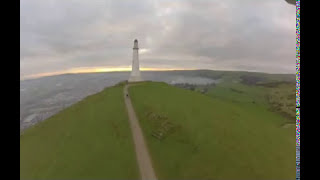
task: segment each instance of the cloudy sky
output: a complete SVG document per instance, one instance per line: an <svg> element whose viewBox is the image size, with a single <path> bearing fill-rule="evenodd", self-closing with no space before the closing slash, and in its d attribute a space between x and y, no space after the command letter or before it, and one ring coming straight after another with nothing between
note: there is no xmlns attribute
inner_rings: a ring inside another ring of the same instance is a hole
<svg viewBox="0 0 320 180"><path fill-rule="evenodd" d="M180 69L204 69L257 71L273 73L295 73L295 46L296 42L295 27L295 6L289 4L284 0L130 0L21 0L20 5L20 79L64 73L93 72L120 70L129 70L131 66L133 39L138 38L140 49L140 65L142 69L149 70Z"/></svg>

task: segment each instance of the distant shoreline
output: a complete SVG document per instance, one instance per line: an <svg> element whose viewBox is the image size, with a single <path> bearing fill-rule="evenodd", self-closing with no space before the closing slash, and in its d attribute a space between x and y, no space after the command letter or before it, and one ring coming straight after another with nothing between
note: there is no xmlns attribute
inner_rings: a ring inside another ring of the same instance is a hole
<svg viewBox="0 0 320 180"><path fill-rule="evenodd" d="M141 70L141 72L167 72L180 71L178 72L185 71L206 71L223 72L239 72L246 73L244 72L263 74L280 75L295 75L295 73L274 73L266 72L248 71L244 71L236 70L238 71L228 70L219 70L201 69L195 69L193 70ZM69 75L73 75L90 74L94 74L111 73L129 73L132 71L112 71L108 72L90 72L72 73L65 73L53 75L44 76L31 78L20 78L20 82L23 81L40 79L41 78L52 77Z"/></svg>

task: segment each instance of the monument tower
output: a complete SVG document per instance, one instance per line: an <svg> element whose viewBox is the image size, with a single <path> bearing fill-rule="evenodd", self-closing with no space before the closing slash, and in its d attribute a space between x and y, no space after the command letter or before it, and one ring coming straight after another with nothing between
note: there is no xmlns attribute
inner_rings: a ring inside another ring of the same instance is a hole
<svg viewBox="0 0 320 180"><path fill-rule="evenodd" d="M139 61L139 52L138 41L136 38L134 41L133 52L132 69L132 71L128 81L131 82L135 82L142 81L141 74L140 76Z"/></svg>

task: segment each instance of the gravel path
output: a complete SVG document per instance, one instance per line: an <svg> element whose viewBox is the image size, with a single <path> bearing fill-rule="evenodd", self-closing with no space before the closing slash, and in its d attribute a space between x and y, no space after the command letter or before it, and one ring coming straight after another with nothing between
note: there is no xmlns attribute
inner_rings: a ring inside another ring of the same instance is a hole
<svg viewBox="0 0 320 180"><path fill-rule="evenodd" d="M140 172L141 179L144 180L156 180L156 178L154 170L152 166L152 162L148 152L148 150L144 140L143 134L139 124L139 122L133 108L131 101L130 96L127 97L128 91L128 87L131 85L125 85L124 90L124 95L125 103L126 105L129 118L130 125L132 132L135 148L136 155Z"/></svg>

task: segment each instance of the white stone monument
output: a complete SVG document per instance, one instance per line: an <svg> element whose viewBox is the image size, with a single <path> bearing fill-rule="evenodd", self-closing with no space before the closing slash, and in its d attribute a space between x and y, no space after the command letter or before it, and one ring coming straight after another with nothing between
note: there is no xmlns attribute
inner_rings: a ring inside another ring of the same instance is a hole
<svg viewBox="0 0 320 180"><path fill-rule="evenodd" d="M142 81L142 80L139 67L139 52L138 41L136 38L134 41L133 52L132 69L132 71L128 81L131 82L135 82Z"/></svg>

